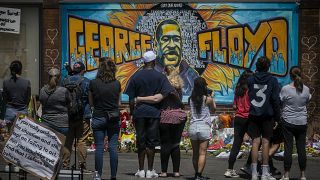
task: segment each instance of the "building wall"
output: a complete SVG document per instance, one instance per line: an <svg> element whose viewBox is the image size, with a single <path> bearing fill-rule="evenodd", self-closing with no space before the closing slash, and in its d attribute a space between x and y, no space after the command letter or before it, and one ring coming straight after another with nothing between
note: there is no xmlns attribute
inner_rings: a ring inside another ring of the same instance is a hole
<svg viewBox="0 0 320 180"><path fill-rule="evenodd" d="M310 87L313 96L308 107L309 117L309 136L315 132L320 132L320 124L319 93L318 89L320 88L318 68L320 68L320 51L319 20L320 6L317 1L301 1L301 4L299 8L299 39L298 43L299 49L299 56L298 54L299 64L303 70L303 79L306 85ZM47 79L47 75L45 72L49 67L54 66L61 67L61 31L60 26L61 26L59 14L59 6L57 0L44 1L43 19L43 45L42 49L43 53L43 64L44 66L42 70L42 84L46 83ZM224 112L232 113L233 111L231 105L218 105L217 113ZM123 109L127 107L127 105L123 105ZM57 29L58 31L57 35L55 36ZM58 59L54 58L58 55ZM55 59L53 62L52 59Z"/></svg>
<svg viewBox="0 0 320 180"><path fill-rule="evenodd" d="M302 1L300 8L300 18L299 22L300 26L299 39L300 40L299 45L300 48L299 53L299 57L300 65L303 70L303 80L310 89L312 96L312 98L308 106L309 119L308 124L309 127L308 132L309 136L315 133L320 133L320 77L319 73L320 65L320 21L319 14L320 2L316 1Z"/></svg>

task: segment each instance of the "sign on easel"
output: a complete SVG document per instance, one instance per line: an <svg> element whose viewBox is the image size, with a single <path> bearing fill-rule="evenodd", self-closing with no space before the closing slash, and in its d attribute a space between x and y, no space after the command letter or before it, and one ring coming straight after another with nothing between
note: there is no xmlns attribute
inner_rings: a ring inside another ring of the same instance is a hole
<svg viewBox="0 0 320 180"><path fill-rule="evenodd" d="M25 116L19 116L14 123L12 129L11 134L4 147L1 154L4 159L9 162L21 168L26 171L39 177L42 179L46 179L53 180L57 174L59 169L61 158L62 150L65 139L65 137L57 132L42 126L30 118Z"/></svg>
<svg viewBox="0 0 320 180"><path fill-rule="evenodd" d="M0 7L0 32L12 33L19 34L20 32L20 24L21 10L19 9L10 8Z"/></svg>

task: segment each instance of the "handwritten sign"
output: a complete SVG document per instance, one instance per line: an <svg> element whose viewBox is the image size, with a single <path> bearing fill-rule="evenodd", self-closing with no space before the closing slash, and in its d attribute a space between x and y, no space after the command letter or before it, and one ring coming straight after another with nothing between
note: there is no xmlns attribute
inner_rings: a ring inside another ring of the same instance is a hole
<svg viewBox="0 0 320 180"><path fill-rule="evenodd" d="M19 34L20 32L20 21L21 11L20 9L16 9L10 8L0 7L0 32L13 33Z"/></svg>
<svg viewBox="0 0 320 180"><path fill-rule="evenodd" d="M54 179L56 175L59 168L59 164L61 151L63 144L64 139L59 136L62 136L36 123L32 120L26 117L16 120L13 126L12 132L10 137L6 143L2 151L2 155L4 159L12 163L33 174L38 176L43 179Z"/></svg>

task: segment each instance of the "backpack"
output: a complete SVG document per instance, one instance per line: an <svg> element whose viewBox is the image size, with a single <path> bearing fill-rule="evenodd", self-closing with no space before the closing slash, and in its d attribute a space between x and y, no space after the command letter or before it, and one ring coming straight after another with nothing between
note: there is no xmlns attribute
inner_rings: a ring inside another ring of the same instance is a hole
<svg viewBox="0 0 320 180"><path fill-rule="evenodd" d="M72 81L70 77L67 77L64 82L64 86L68 89L70 96L70 104L68 112L69 118L70 119L74 120L74 119L78 120L82 120L82 118L84 114L84 106L82 98L83 98L83 93L81 88L81 84L84 79L85 78L80 78L76 81Z"/></svg>

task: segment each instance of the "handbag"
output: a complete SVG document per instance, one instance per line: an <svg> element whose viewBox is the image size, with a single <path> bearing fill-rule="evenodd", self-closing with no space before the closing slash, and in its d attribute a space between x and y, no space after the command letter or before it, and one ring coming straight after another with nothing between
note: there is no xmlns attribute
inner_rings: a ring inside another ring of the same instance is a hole
<svg viewBox="0 0 320 180"><path fill-rule="evenodd" d="M175 124L180 124L182 122L186 121L187 114L184 110L180 109L166 109L161 111L160 119L160 123Z"/></svg>

